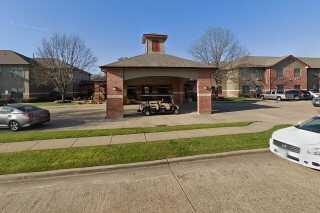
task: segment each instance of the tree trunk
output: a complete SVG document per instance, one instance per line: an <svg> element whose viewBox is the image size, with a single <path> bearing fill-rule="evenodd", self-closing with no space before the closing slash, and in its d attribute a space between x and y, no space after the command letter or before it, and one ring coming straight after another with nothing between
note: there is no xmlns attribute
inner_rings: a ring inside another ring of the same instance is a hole
<svg viewBox="0 0 320 213"><path fill-rule="evenodd" d="M65 100L65 97L64 90L61 94L61 100L63 104Z"/></svg>

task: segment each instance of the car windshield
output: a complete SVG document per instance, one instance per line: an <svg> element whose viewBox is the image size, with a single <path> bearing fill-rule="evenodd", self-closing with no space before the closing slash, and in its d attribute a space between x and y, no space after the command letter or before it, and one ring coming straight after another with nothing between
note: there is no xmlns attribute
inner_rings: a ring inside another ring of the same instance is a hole
<svg viewBox="0 0 320 213"><path fill-rule="evenodd" d="M30 105L23 105L16 108L23 112L31 112L39 110L40 108Z"/></svg>
<svg viewBox="0 0 320 213"><path fill-rule="evenodd" d="M320 117L313 117L313 118L304 122L300 124L296 125L296 128L304 130L313 132L320 133Z"/></svg>

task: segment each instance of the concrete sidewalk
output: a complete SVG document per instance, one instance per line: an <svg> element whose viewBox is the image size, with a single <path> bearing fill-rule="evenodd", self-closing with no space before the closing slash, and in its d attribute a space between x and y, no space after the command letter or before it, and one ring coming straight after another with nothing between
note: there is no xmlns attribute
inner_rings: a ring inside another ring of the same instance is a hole
<svg viewBox="0 0 320 213"><path fill-rule="evenodd" d="M79 147L98 146L116 144L122 144L142 142L146 143L155 141L177 139L190 138L211 136L224 135L236 134L243 133L251 133L263 131L267 130L273 127L275 125L273 123L263 122L256 122L248 126L242 127L227 127L221 128L199 129L191 130L175 131L167 132L147 133L124 135L105 136L97 137L74 138L60 139L47 140L29 141L24 142L4 143L0 143L0 153L17 152L23 151L38 150L43 150L64 148Z"/></svg>

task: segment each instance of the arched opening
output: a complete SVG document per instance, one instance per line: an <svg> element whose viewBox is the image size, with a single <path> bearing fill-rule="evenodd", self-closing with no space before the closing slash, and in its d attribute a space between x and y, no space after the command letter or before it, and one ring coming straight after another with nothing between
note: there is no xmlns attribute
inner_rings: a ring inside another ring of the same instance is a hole
<svg viewBox="0 0 320 213"><path fill-rule="evenodd" d="M167 96L172 97L174 104L176 104L181 108L180 113L189 113L197 111L197 83L196 79L190 78L186 78L166 76L143 76L145 77L131 78L124 81L123 95L124 107L124 116L141 115L135 111L137 111L139 104L144 103L148 97Z"/></svg>
<svg viewBox="0 0 320 213"><path fill-rule="evenodd" d="M194 112L205 114L212 112L212 92L211 69L175 68L140 68L133 67L129 68L110 68L105 70L106 74L107 84L106 118L113 119L123 117L124 115L136 112L138 106L126 105L129 104L139 104L139 95L147 93L149 94L166 93L172 95L175 103L181 106L181 112L187 113Z"/></svg>

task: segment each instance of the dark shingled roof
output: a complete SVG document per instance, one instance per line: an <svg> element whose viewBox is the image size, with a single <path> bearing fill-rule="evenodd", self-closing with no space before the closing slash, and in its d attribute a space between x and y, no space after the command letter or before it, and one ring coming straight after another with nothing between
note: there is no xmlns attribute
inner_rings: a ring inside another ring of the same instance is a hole
<svg viewBox="0 0 320 213"><path fill-rule="evenodd" d="M34 58L34 62L35 61L41 66L45 68L52 69L50 68L54 68L53 65L53 63L58 63L56 64L62 63L64 62L59 62L56 58L54 62L52 59L46 58ZM90 73L84 70L80 69L76 67L74 67L77 71L84 72L91 75ZM70 68L73 67L68 64L64 64L64 65L66 68Z"/></svg>
<svg viewBox="0 0 320 213"><path fill-rule="evenodd" d="M161 54L155 53L153 54L146 54L140 55L126 59L125 59L112 63L101 66L101 68L114 67L156 67L177 68L216 68L212 65L209 65L182 58L166 54Z"/></svg>
<svg viewBox="0 0 320 213"><path fill-rule="evenodd" d="M9 50L0 50L0 65L29 65L31 62L33 60L23 55L13 51Z"/></svg>
<svg viewBox="0 0 320 213"><path fill-rule="evenodd" d="M295 56L290 55L288 56L278 57L258 56L246 56L239 59L235 66L238 67L271 67L275 65L288 57L295 57ZM311 68L320 68L320 58L299 57L298 57L296 57L298 59L303 62Z"/></svg>

